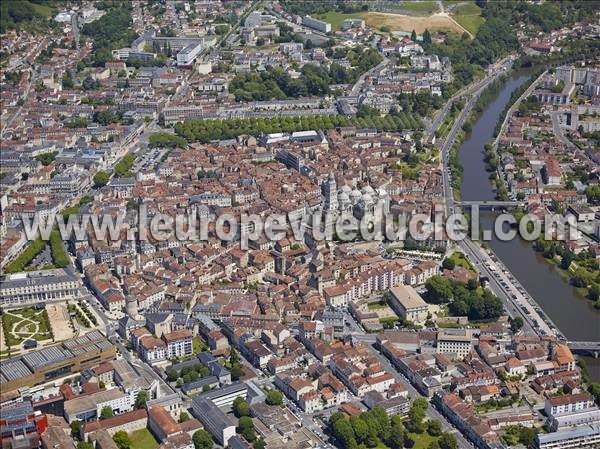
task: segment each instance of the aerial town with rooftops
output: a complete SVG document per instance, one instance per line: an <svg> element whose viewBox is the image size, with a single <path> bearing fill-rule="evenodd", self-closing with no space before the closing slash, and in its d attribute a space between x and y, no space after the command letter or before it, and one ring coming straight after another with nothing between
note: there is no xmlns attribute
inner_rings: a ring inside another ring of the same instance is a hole
<svg viewBox="0 0 600 449"><path fill-rule="evenodd" d="M0 448L6 449L600 449L600 2L595 0L324 0L2 0L0 7Z"/></svg>

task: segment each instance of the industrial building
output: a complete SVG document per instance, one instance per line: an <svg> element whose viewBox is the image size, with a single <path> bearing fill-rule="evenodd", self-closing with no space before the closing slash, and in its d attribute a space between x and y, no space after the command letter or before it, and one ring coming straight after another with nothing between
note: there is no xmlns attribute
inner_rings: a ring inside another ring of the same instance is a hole
<svg viewBox="0 0 600 449"><path fill-rule="evenodd" d="M30 387L76 373L114 359L116 354L116 347L110 342L98 331L93 331L85 335L65 341L61 344L45 348L2 361L2 370L0 374L0 389L4 392L23 387Z"/></svg>

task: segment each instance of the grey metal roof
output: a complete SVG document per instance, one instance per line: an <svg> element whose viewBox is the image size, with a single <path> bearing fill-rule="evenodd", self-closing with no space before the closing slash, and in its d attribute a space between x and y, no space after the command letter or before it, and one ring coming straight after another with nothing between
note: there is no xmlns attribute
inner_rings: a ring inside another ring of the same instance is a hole
<svg viewBox="0 0 600 449"><path fill-rule="evenodd" d="M205 385L214 385L219 383L217 378L214 376L210 376L196 381L187 383L182 386L182 390L184 393L201 388Z"/></svg>
<svg viewBox="0 0 600 449"><path fill-rule="evenodd" d="M49 347L33 352L27 354L22 357L23 362L32 370L36 370L48 365L67 360L73 357L73 354L60 346L52 346L54 347Z"/></svg>
<svg viewBox="0 0 600 449"><path fill-rule="evenodd" d="M31 375L32 373L28 367L19 359L15 358L2 361L2 368L0 372L0 383L4 383L9 381L13 381Z"/></svg>
<svg viewBox="0 0 600 449"><path fill-rule="evenodd" d="M208 400L213 400L237 392L245 390L248 388L246 384L241 382L237 382L229 385L216 390L209 391L203 394L202 397Z"/></svg>
<svg viewBox="0 0 600 449"><path fill-rule="evenodd" d="M553 442L558 442L562 440L568 439L581 438L594 435L600 434L600 424L593 424L595 425L581 426L572 428L562 431L552 433L542 434L537 434L537 441L541 444L545 444Z"/></svg>

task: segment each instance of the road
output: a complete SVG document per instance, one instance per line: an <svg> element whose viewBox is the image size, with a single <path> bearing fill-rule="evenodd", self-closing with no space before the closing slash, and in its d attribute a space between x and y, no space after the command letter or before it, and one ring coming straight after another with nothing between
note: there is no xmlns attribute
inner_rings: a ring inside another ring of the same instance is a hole
<svg viewBox="0 0 600 449"><path fill-rule="evenodd" d="M21 98L23 104L19 106L17 110L13 114L4 124L0 133L0 137L4 137L5 131L10 128L17 117L19 117L22 111L23 107L27 100L31 91L31 89L35 82L35 76L33 70L29 70L30 76L27 87L24 94Z"/></svg>
<svg viewBox="0 0 600 449"><path fill-rule="evenodd" d="M514 59L512 55L491 66L488 70L486 77L469 85L464 87L450 98L443 107L436 115L432 123L425 131L425 140L429 141L440 127L454 102L466 95L470 95L478 91L483 87L488 85L493 80L506 71L511 66Z"/></svg>
<svg viewBox="0 0 600 449"><path fill-rule="evenodd" d="M393 375L396 381L406 384L410 397L415 398L423 396L415 387L413 387L409 380L392 365L389 360L372 346L368 345L372 352L378 359L387 373L389 373ZM443 430L452 434L456 437L458 443L458 447L462 449L473 448L473 444L469 441L441 414L431 405L427 408L427 414L430 419L437 420L441 422ZM425 396L426 399L429 399Z"/></svg>
<svg viewBox="0 0 600 449"><path fill-rule="evenodd" d="M524 322L524 330L541 335L556 335L562 337L557 329L543 313L531 297L508 270L498 262L496 258L492 259L490 255L480 246L467 238L458 243L459 248L463 251L482 273L486 275L490 281L489 286L493 293L501 299L508 314L512 317L520 316ZM483 90L496 76L491 76L484 82L468 101L443 144L441 149L443 166L443 185L446 213L450 215L456 212L454 196L450 177L449 162L450 150L461 128L475 104L479 95Z"/></svg>
<svg viewBox="0 0 600 449"><path fill-rule="evenodd" d="M533 91L541 81L547 72L548 71L544 71L521 95L511 106L505 116L499 132L497 136L494 141L494 146L497 146L500 136L504 134L507 125L509 120L513 113L519 106L522 100L528 97Z"/></svg>
<svg viewBox="0 0 600 449"><path fill-rule="evenodd" d="M559 120L559 116L563 113L559 111L557 112L551 112L552 123L553 127L553 132L555 136L569 148L574 151L579 149L564 135L563 130L561 126Z"/></svg>
<svg viewBox="0 0 600 449"><path fill-rule="evenodd" d="M352 88L351 94L356 96L359 92L366 77L382 69L390 60L384 57L384 60L376 66L367 71L361 75Z"/></svg>

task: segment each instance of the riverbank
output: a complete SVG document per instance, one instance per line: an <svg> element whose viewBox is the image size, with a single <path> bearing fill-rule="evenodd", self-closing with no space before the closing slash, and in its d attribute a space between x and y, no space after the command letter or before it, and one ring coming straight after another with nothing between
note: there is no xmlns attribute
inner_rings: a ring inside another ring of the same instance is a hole
<svg viewBox="0 0 600 449"><path fill-rule="evenodd" d="M552 241L547 241L540 238L530 246L537 252L543 254L544 260L557 270L558 274L564 281L572 286L576 294L593 302L594 308L600 310L600 288L593 280L597 278L598 272L597 266L592 268L595 261L595 255L593 254L586 258L586 252L576 254L569 250L562 244ZM496 199L501 200L509 200L508 179L498 162L502 157L502 153L498 147L498 141L506 131L506 127L512 116L523 101L527 102L528 97L548 71L531 67L535 72L528 80L512 92L510 99L504 110L499 117L494 132L495 138L493 145L485 144L485 158L488 170L495 169L496 181ZM513 213L518 221L527 211ZM516 198L520 200L525 199L525 195L521 194Z"/></svg>
<svg viewBox="0 0 600 449"><path fill-rule="evenodd" d="M580 296L569 284L564 281L554 267L546 263L542 256L532 250L530 243L518 238L507 242L497 240L492 232L493 238L487 244L551 320L570 341L600 341L600 312L593 308L590 301ZM465 136L457 152L457 160L464 174L458 187L462 194L462 198L467 201L489 201L495 199L495 191L490 183L489 174L485 169L484 146L494 138L493 132L503 111L508 107L512 93L530 78L534 69L524 70L515 70L508 76L500 90L473 122L472 132ZM482 213L481 222L484 229L494 229L495 213Z"/></svg>

